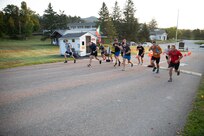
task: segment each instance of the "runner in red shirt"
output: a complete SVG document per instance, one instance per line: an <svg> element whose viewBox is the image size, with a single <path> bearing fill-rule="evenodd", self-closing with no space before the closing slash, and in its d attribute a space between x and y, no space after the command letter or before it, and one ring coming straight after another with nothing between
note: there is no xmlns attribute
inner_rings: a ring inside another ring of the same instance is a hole
<svg viewBox="0 0 204 136"><path fill-rule="evenodd" d="M181 60L183 56L180 51L176 49L175 45L172 45L171 48L171 50L168 55L169 55L169 60L168 58L169 66L170 70L169 68L169 72L170 80L169 78L168 82L172 82L172 73L174 67L175 71L175 73L176 71L178 76L180 73L179 67L180 63L180 59Z"/></svg>

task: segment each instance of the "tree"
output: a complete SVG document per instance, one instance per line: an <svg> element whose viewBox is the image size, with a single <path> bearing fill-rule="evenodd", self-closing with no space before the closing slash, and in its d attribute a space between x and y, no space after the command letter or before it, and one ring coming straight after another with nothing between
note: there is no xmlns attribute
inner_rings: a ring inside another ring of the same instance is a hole
<svg viewBox="0 0 204 136"><path fill-rule="evenodd" d="M139 32L139 41L141 42L150 41L150 40L149 36L150 38L149 29L146 23L140 25L142 26Z"/></svg>
<svg viewBox="0 0 204 136"><path fill-rule="evenodd" d="M3 15L3 19L4 23L3 24L4 28L3 32L4 31L6 35L13 36L17 35L19 31L19 20L20 22L19 17L20 11L18 7L14 5L7 5L3 10L4 14Z"/></svg>
<svg viewBox="0 0 204 136"><path fill-rule="evenodd" d="M148 26L150 31L152 31L157 28L158 28L158 26L157 22L154 18L149 22Z"/></svg>
<svg viewBox="0 0 204 136"><path fill-rule="evenodd" d="M21 20L20 24L21 34L22 34L26 37L31 35L33 31L33 28L34 24L31 18L31 16L33 12L29 9L28 8L26 2L23 1L21 4L20 19Z"/></svg>
<svg viewBox="0 0 204 136"><path fill-rule="evenodd" d="M118 2L116 1L114 6L112 15L114 27L115 27L117 34L119 38L122 38L121 24L122 22L121 15L122 17L120 7L118 6Z"/></svg>
<svg viewBox="0 0 204 136"><path fill-rule="evenodd" d="M44 30L48 30L52 33L57 27L56 26L56 18L57 12L54 11L52 6L50 2L48 5L48 8L44 11L43 18L42 27Z"/></svg>
<svg viewBox="0 0 204 136"><path fill-rule="evenodd" d="M107 36L109 39L109 40L113 39L116 35L116 32L115 27L114 27L112 18L110 17L108 9L105 3L103 2L101 10L99 12L99 20L97 24L100 25L101 30L102 34Z"/></svg>
<svg viewBox="0 0 204 136"><path fill-rule="evenodd" d="M139 40L137 39L139 28L139 24L137 18L135 18L135 12L136 10L134 8L134 2L133 4L132 0L127 0L125 8L123 14L124 12L124 18L122 26L123 34L123 36L128 40L135 41Z"/></svg>
<svg viewBox="0 0 204 136"><path fill-rule="evenodd" d="M4 28L4 21L3 16L4 18L4 14L1 10L0 13L0 37L3 37L4 33L5 33Z"/></svg>

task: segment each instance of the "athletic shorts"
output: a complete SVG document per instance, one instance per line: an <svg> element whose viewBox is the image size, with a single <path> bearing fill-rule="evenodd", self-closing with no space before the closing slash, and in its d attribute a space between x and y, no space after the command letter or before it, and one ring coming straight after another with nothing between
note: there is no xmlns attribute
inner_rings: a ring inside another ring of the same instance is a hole
<svg viewBox="0 0 204 136"><path fill-rule="evenodd" d="M139 55L142 59L144 56L144 54L140 53L142 54L138 54L138 57Z"/></svg>
<svg viewBox="0 0 204 136"><path fill-rule="evenodd" d="M152 56L151 60L156 61L157 64L159 64L160 60L160 58L155 58L157 57Z"/></svg>
<svg viewBox="0 0 204 136"><path fill-rule="evenodd" d="M172 67L176 69L174 70L178 70L179 68L180 62L176 63L171 62L170 61L169 68Z"/></svg>
<svg viewBox="0 0 204 136"><path fill-rule="evenodd" d="M66 51L65 53L71 56L72 56L72 52L70 52Z"/></svg>
<svg viewBox="0 0 204 136"><path fill-rule="evenodd" d="M97 57L97 51L92 51L90 55Z"/></svg>
<svg viewBox="0 0 204 136"><path fill-rule="evenodd" d="M115 56L118 57L120 55L120 51L116 52L115 51Z"/></svg>
<svg viewBox="0 0 204 136"><path fill-rule="evenodd" d="M123 58L129 60L131 59L131 56L129 55L124 55Z"/></svg>

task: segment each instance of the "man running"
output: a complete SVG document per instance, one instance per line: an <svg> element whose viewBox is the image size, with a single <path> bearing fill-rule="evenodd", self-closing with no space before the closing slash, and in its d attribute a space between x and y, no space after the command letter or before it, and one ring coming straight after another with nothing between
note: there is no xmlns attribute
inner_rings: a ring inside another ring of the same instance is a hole
<svg viewBox="0 0 204 136"><path fill-rule="evenodd" d="M159 73L159 69L160 55L162 52L162 50L159 45L157 45L155 41L153 41L153 45L149 48L149 52L151 49L153 53L152 59L151 57L151 64L153 67L153 71L154 73L157 68L156 74L157 73ZM155 65L154 61L155 62L156 60L156 67Z"/></svg>
<svg viewBox="0 0 204 136"><path fill-rule="evenodd" d="M138 65L141 64L142 66L143 62L143 59L145 51L144 47L140 44L139 44L136 49L139 51L138 54Z"/></svg>
<svg viewBox="0 0 204 136"><path fill-rule="evenodd" d="M131 60L131 51L130 46L126 43L126 39L123 39L123 45L121 46L118 45L118 46L122 51L123 49L123 67L122 71L125 71L126 59L128 60L128 65L130 62L131 66L132 67L133 67L133 63L129 60Z"/></svg>
<svg viewBox="0 0 204 136"><path fill-rule="evenodd" d="M171 49L169 44L167 47L168 48L166 48L164 53L166 54L166 59L169 66L169 60L168 62L169 58L169 55L168 55Z"/></svg>
<svg viewBox="0 0 204 136"><path fill-rule="evenodd" d="M174 67L175 71L176 73L177 71L177 75L180 75L179 64L180 66L180 61L183 57L183 56L180 51L176 49L175 45L172 45L171 47L171 51L168 53L169 57L168 62L169 60L169 69L170 67L169 71L169 75L170 77L168 81L168 82L172 82L172 73Z"/></svg>
<svg viewBox="0 0 204 136"><path fill-rule="evenodd" d="M114 39L113 47L115 48L115 52L114 53L116 61L114 65L114 68L117 64L118 61L118 65L119 67L121 63L119 59L120 51L120 46L121 46L119 42L118 43L118 39Z"/></svg>
<svg viewBox="0 0 204 136"><path fill-rule="evenodd" d="M76 57L75 59L74 54L72 50L72 45L69 43L68 42L67 38L64 42L65 42L65 45L66 51L64 55L65 60L64 63L67 63L67 55L68 55L74 59L74 63L76 63Z"/></svg>
<svg viewBox="0 0 204 136"><path fill-rule="evenodd" d="M95 43L91 42L88 43L90 44L88 44L91 50L91 53L89 57L90 57L90 60L88 65L86 66L90 67L92 62L92 60L95 56L95 59L99 61L99 64L101 64L101 59L100 61L97 57L97 47Z"/></svg>

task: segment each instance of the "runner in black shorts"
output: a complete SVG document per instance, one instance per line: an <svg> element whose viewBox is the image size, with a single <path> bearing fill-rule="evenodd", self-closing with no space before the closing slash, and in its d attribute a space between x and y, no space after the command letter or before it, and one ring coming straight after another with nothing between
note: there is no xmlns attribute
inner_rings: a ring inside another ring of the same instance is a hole
<svg viewBox="0 0 204 136"><path fill-rule="evenodd" d="M145 51L143 46L140 45L142 44L139 44L136 49L139 51L138 54L138 65L141 64L142 66L143 62L143 59ZM141 61L140 62L140 60L141 60Z"/></svg>
<svg viewBox="0 0 204 136"><path fill-rule="evenodd" d="M89 42L89 46L91 50L90 56L90 60L88 66L89 68L91 66L92 60L95 56L95 60L96 58L99 62L100 65L101 63L101 59L100 61L97 57L97 47L95 43L91 42Z"/></svg>

